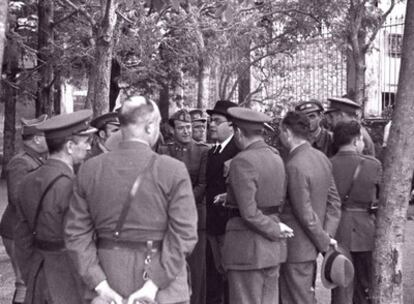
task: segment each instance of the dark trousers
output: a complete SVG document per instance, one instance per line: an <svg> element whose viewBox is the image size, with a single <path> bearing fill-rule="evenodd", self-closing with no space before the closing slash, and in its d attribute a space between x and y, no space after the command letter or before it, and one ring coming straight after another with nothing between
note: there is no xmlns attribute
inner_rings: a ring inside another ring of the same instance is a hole
<svg viewBox="0 0 414 304"><path fill-rule="evenodd" d="M268 268L255 270L248 270L244 271L232 270L228 270L229 292L229 296L230 304L279 304L279 290L278 286L279 274L279 270L280 266L276 266Z"/></svg>
<svg viewBox="0 0 414 304"><path fill-rule="evenodd" d="M309 262L293 263L285 263L281 265L280 278L280 283L279 287L280 291L280 304L316 304L315 289L316 269L317 265L315 260Z"/></svg>
<svg viewBox="0 0 414 304"><path fill-rule="evenodd" d="M332 297L331 304L368 304L372 303L370 297L372 290L372 278L373 274L372 261L372 253L370 250L365 252L350 252L349 256L353 263L355 273L353 282L349 286L344 288L340 287L336 288L332 290Z"/></svg>
<svg viewBox="0 0 414 304"><path fill-rule="evenodd" d="M187 260L190 268L191 280L191 286L192 292L190 300L191 304L206 304L206 233L202 230L198 230L198 241L192 253Z"/></svg>
<svg viewBox="0 0 414 304"><path fill-rule="evenodd" d="M217 263L221 264L221 261L217 261L218 256L220 252L217 252L220 242L214 242L215 237L208 236L207 240L208 238L206 249L206 281L207 285L206 296L206 304L228 304L228 284L226 279L224 273L218 271L217 267ZM215 251L213 254L213 249Z"/></svg>

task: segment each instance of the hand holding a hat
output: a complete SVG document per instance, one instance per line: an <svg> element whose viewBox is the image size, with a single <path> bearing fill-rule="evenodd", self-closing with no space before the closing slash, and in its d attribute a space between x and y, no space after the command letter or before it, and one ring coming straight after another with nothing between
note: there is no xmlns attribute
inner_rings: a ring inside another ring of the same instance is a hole
<svg viewBox="0 0 414 304"><path fill-rule="evenodd" d="M336 250L338 249L338 243L335 239L331 238L330 239L330 244L328 244Z"/></svg>
<svg viewBox="0 0 414 304"><path fill-rule="evenodd" d="M289 238L294 236L293 229L288 226L285 224L281 222L280 221L279 226L282 239L283 238Z"/></svg>
<svg viewBox="0 0 414 304"><path fill-rule="evenodd" d="M158 291L158 287L156 286L152 280L148 280L144 283L143 287L131 294L128 298L127 304L140 304L155 303L155 298Z"/></svg>

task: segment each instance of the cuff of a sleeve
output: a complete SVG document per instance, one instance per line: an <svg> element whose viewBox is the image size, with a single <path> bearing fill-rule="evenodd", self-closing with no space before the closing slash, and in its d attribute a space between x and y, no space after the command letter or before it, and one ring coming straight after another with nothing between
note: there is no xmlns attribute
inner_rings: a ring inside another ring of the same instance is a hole
<svg viewBox="0 0 414 304"><path fill-rule="evenodd" d="M155 263L153 264L152 264L148 272L149 277L159 289L163 289L167 287L174 279L174 278L169 277L167 273L160 263Z"/></svg>
<svg viewBox="0 0 414 304"><path fill-rule="evenodd" d="M88 274L86 278L86 284L92 289L93 289L98 286L98 284L102 282L103 281L107 280L107 278L105 274L100 266L95 266L91 268L90 268L88 272Z"/></svg>

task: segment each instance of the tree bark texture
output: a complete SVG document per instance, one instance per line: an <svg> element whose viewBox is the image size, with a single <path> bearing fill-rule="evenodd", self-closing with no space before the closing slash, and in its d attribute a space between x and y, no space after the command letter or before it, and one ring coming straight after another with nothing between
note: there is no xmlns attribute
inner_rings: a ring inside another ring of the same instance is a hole
<svg viewBox="0 0 414 304"><path fill-rule="evenodd" d="M209 80L210 70L205 60L201 59L199 61L198 69L199 67L197 81L198 85L197 102L197 108L198 108L202 109L207 107L209 98Z"/></svg>
<svg viewBox="0 0 414 304"><path fill-rule="evenodd" d="M169 116L169 88L168 84L162 84L162 87L160 93L158 106L159 106L160 113L163 121L164 121L168 120Z"/></svg>
<svg viewBox="0 0 414 304"><path fill-rule="evenodd" d="M8 0L2 0L4 1L0 1L0 75L2 74L3 56L4 55L5 39L7 21L8 9Z"/></svg>
<svg viewBox="0 0 414 304"><path fill-rule="evenodd" d="M109 107L110 85L113 47L114 43L113 42L114 32L117 19L116 10L117 4L117 0L107 0L104 13L99 28L97 32L98 36L96 38L95 65L95 70L92 69L95 75L92 109L93 107L94 117L101 115L108 111Z"/></svg>
<svg viewBox="0 0 414 304"><path fill-rule="evenodd" d="M52 113L54 95L53 91L54 71L53 63L51 59L53 55L53 42L54 38L53 29L53 23L54 9L53 0L38 0L38 65L40 66L39 71L38 93L36 105L36 116L46 113L51 117Z"/></svg>
<svg viewBox="0 0 414 304"><path fill-rule="evenodd" d="M405 21L405 27L403 39L401 66L398 88L396 107L392 119L393 123L391 129L385 157L383 186L380 197L376 240L374 255L374 269L375 274L373 298L373 304L403 304L403 269L402 252L404 241L404 235L410 188L414 165L414 159L412 153L414 149L414 70L414 1L407 1L407 11Z"/></svg>

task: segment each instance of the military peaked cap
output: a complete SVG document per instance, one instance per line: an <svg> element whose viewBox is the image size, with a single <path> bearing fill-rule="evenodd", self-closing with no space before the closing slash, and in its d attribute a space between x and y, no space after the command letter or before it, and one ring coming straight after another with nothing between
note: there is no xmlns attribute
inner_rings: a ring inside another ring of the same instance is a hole
<svg viewBox="0 0 414 304"><path fill-rule="evenodd" d="M263 130L266 126L263 124L270 122L271 118L267 115L247 108L236 107L228 108L228 113L233 124L240 127L245 128L252 130Z"/></svg>
<svg viewBox="0 0 414 304"><path fill-rule="evenodd" d="M354 114L354 116L357 112L357 111L361 109L361 106L355 102L348 98L342 97L331 97L333 98L328 98L328 101L331 103L325 113L340 111L347 113Z"/></svg>
<svg viewBox="0 0 414 304"><path fill-rule="evenodd" d="M192 122L198 122L198 121L202 122L206 122L207 120L205 116L204 115L203 111L200 109L194 109L189 112L191 117Z"/></svg>
<svg viewBox="0 0 414 304"><path fill-rule="evenodd" d="M311 113L314 112L323 112L324 110L322 103L315 99L311 99L311 100L303 102L302 102L295 107L295 111L301 112L305 114Z"/></svg>
<svg viewBox="0 0 414 304"><path fill-rule="evenodd" d="M89 122L92 115L92 110L81 110L73 113L57 115L39 125L38 129L44 132L46 138L56 139L57 138L65 138L74 135L87 135L97 131L95 128L90 127Z"/></svg>
<svg viewBox="0 0 414 304"><path fill-rule="evenodd" d="M169 122L170 125L173 126L175 121L179 121L191 123L192 120L191 119L190 113L186 110L185 109L181 109L176 112L170 117Z"/></svg>
<svg viewBox="0 0 414 304"><path fill-rule="evenodd" d="M118 126L120 125L117 112L108 112L110 113L106 113L95 118L91 121L90 125L98 130L103 128L108 124L110 124Z"/></svg>
<svg viewBox="0 0 414 304"><path fill-rule="evenodd" d="M44 132L38 129L37 126L42 123L48 118L47 114L44 114L34 119L29 119L21 118L22 130L22 136L27 136L41 134Z"/></svg>

